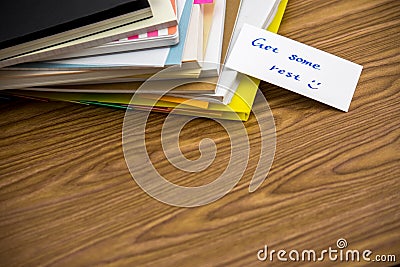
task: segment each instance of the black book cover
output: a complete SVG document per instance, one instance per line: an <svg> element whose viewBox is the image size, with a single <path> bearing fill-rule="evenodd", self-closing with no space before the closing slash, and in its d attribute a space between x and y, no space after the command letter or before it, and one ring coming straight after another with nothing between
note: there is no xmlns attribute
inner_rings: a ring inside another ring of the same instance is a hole
<svg viewBox="0 0 400 267"><path fill-rule="evenodd" d="M92 1L86 0L0 0L0 49L31 41L67 31L115 17L147 8L151 8L147 0L96 0Z"/></svg>

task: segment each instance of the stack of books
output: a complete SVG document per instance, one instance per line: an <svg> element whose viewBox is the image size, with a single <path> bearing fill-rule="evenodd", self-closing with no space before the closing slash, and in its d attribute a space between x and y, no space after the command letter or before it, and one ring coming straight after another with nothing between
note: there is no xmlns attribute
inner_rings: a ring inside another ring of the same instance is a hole
<svg viewBox="0 0 400 267"><path fill-rule="evenodd" d="M101 0L88 3L77 0L59 1L43 0L39 3L26 0L15 0L2 3L3 15L0 19L1 24L14 26L0 30L0 87L2 94L45 100L55 100L128 109L149 110L168 113L173 111L178 114L246 121L249 117L258 87L259 81L247 77L223 66L244 23L277 32L288 0L230 0L228 5L226 0Z"/></svg>

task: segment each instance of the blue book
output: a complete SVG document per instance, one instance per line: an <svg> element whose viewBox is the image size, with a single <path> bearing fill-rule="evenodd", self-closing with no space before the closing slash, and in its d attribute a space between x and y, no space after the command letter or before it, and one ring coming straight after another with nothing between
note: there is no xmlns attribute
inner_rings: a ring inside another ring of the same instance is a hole
<svg viewBox="0 0 400 267"><path fill-rule="evenodd" d="M186 1L182 15L179 22L180 24L179 32L181 41L177 44L172 47L171 48L165 64L166 65L177 65L181 64L184 48L184 46L187 34L191 13L193 1L187 0Z"/></svg>

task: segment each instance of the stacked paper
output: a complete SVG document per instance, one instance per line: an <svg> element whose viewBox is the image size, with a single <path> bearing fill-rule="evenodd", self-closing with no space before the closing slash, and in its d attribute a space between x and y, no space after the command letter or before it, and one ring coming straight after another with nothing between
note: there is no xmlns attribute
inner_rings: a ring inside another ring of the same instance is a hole
<svg viewBox="0 0 400 267"><path fill-rule="evenodd" d="M258 87L259 81L244 76L223 66L244 23L277 32L288 0L240 0L229 1L229 6L225 0L204 1L182 0L148 0L153 17L111 29L107 33L101 32L65 43L43 48L44 51L34 51L29 54L47 55L45 59L7 66L0 69L0 88L4 94L11 94L16 96L74 102L78 103L128 109L141 109L167 113L173 111L178 114L218 118L248 120ZM17 58L6 59L6 63L21 61ZM93 40L111 41L107 43L97 43ZM35 58L22 55L23 60Z"/></svg>

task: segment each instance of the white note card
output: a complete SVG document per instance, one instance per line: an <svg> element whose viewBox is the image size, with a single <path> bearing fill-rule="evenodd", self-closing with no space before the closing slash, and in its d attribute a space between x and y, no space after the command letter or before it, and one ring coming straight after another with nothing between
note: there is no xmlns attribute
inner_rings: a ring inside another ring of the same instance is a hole
<svg viewBox="0 0 400 267"><path fill-rule="evenodd" d="M242 29L240 34L226 63L226 67L256 78L260 79L313 99L347 112L348 110L363 67L354 63L309 46L271 32L266 31L250 25L245 24Z"/></svg>

